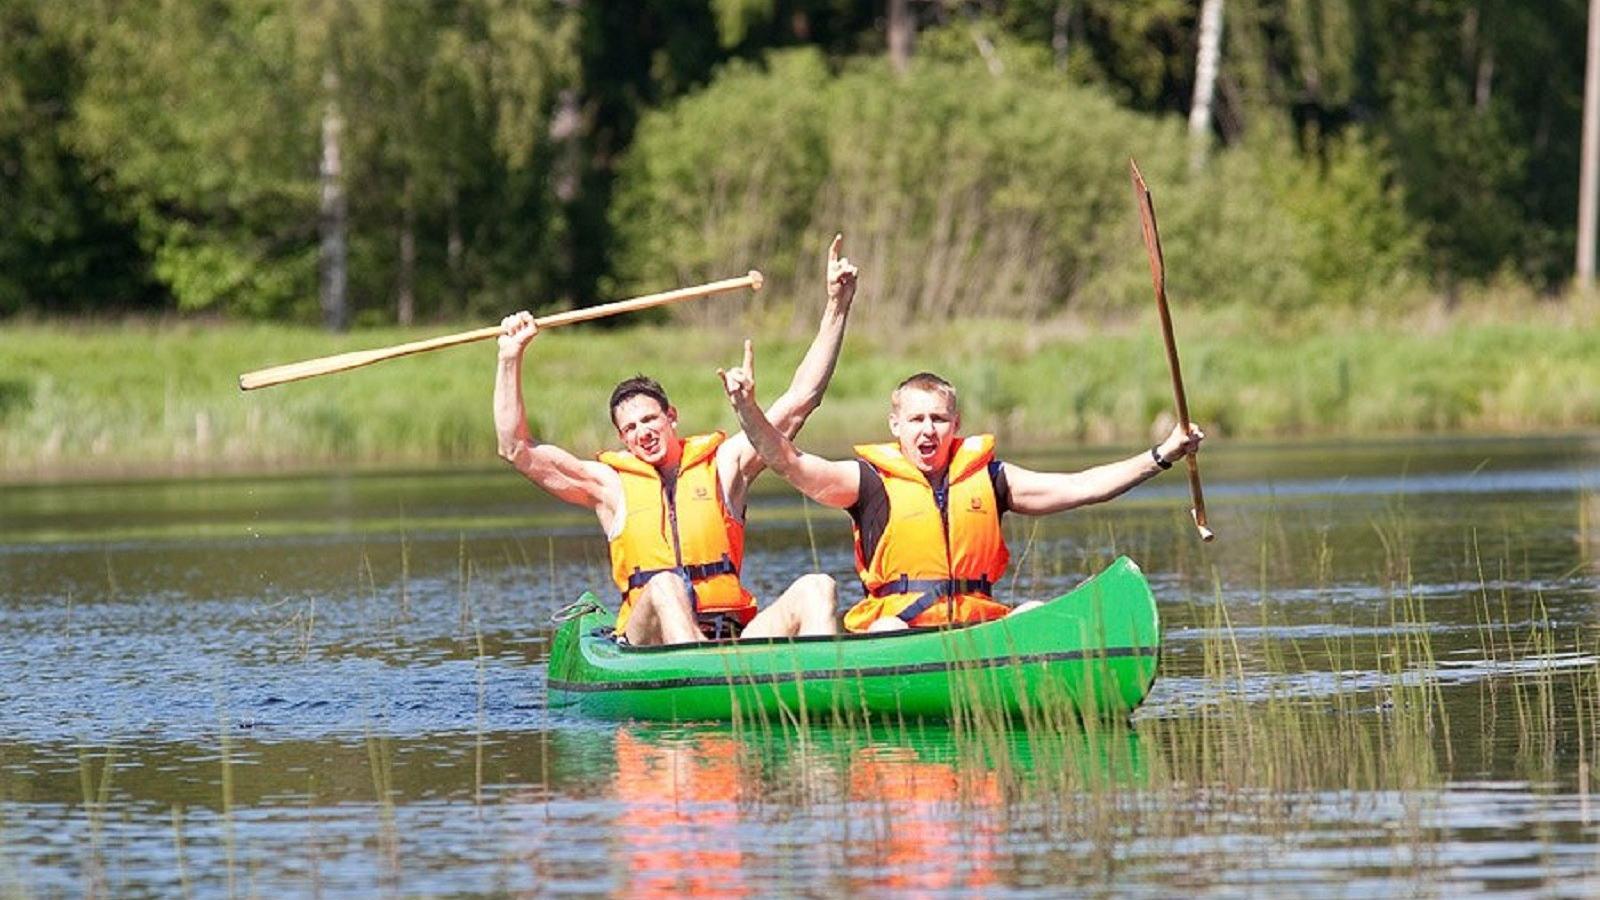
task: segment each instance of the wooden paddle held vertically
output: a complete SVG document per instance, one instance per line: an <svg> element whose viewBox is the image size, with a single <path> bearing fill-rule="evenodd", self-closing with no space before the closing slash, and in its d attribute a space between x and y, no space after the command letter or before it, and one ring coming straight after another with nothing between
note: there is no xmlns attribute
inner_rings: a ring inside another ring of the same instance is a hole
<svg viewBox="0 0 1600 900"><path fill-rule="evenodd" d="M394 358L498 337L502 328L497 325L378 349L355 351L276 366L243 374L239 379L240 390L250 390L350 370ZM541 329L563 326L744 289L759 291L765 281L760 271L752 270L743 276L542 317L535 320Z"/></svg>
<svg viewBox="0 0 1600 900"><path fill-rule="evenodd" d="M1140 215L1143 237L1150 263L1155 295L1175 397L1176 412L1179 422L1186 432L1191 425L1179 360L1165 289L1164 262L1151 194L1135 161L1130 157L1130 171ZM1208 525L1196 454L1190 453L1185 457L1193 504L1191 513L1202 540L1209 543L1216 536Z"/></svg>

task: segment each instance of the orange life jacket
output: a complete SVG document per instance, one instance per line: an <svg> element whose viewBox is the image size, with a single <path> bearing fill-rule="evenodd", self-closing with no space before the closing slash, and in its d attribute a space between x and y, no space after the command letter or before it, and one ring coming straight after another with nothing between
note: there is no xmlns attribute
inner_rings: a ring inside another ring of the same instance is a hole
<svg viewBox="0 0 1600 900"><path fill-rule="evenodd" d="M620 474L624 493L625 519L619 533L609 542L613 579L623 597L615 628L625 630L635 597L651 578L663 572L677 572L686 581L698 615L727 614L745 625L756 613L756 601L739 583L744 545L744 524L726 508L716 469L716 451L726 437L721 431L685 439L674 491L669 496L656 468L625 451L602 452L598 458Z"/></svg>
<svg viewBox="0 0 1600 900"><path fill-rule="evenodd" d="M1000 514L988 465L993 458L994 440L990 434L959 439L949 466L946 502L942 510L926 477L902 454L897 444L860 445L854 450L881 475L888 500L888 518L871 560L865 558L859 526L855 535L857 569L867 595L845 615L845 627L852 631L864 631L879 618L893 615L917 627L984 621L1005 616L1010 608L992 598L993 585L1002 578L1010 556L1000 527Z"/></svg>

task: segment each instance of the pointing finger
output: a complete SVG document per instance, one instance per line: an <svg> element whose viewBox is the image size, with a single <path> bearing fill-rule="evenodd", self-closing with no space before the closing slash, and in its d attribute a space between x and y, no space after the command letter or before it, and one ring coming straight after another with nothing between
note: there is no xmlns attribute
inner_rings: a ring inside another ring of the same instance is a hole
<svg viewBox="0 0 1600 900"><path fill-rule="evenodd" d="M750 339L746 339L744 343L743 368L748 375L753 378L753 346Z"/></svg>
<svg viewBox="0 0 1600 900"><path fill-rule="evenodd" d="M842 248L842 233L836 233L831 243L829 250L829 260L830 264L838 261L840 252Z"/></svg>

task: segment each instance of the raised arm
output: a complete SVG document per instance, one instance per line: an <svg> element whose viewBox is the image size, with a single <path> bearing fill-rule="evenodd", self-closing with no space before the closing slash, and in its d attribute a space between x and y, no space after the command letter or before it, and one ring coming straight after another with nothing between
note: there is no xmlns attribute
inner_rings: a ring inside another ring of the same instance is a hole
<svg viewBox="0 0 1600 900"><path fill-rule="evenodd" d="M1164 441L1152 449L1124 460L1073 473L1039 473L1006 462L1004 469L1010 496L1010 509L1029 515L1043 515L1113 499L1164 470L1157 458L1168 464L1198 450L1204 435L1198 427L1190 425L1187 434L1180 424Z"/></svg>
<svg viewBox="0 0 1600 900"><path fill-rule="evenodd" d="M858 268L842 255L842 234L837 234L829 246L827 268L827 302L817 334L794 374L788 387L772 404L766 412L766 417L785 437L794 438L810 414L820 405L836 365L857 285Z"/></svg>
<svg viewBox="0 0 1600 900"><path fill-rule="evenodd" d="M842 344L848 316L856 291L858 268L842 255L842 234L836 234L829 247L827 265L827 302L817 334L796 370L786 391L773 402L764 415L785 437L795 437L811 413L820 405L835 368ZM728 439L719 450L719 473L726 495L740 507L750 482L760 473L765 464L746 433L742 431Z"/></svg>
<svg viewBox="0 0 1600 900"><path fill-rule="evenodd" d="M753 348L748 339L745 343L743 367L730 370L717 369L731 404L748 439L762 460L804 494L819 503L838 508L847 508L855 503L859 494L859 466L853 462L832 461L798 450L789 438L778 430L762 411L754 399Z"/></svg>
<svg viewBox="0 0 1600 900"><path fill-rule="evenodd" d="M535 441L527 423L521 380L522 362L527 345L538 334L538 327L530 313L524 311L505 318L502 322L494 395L494 410L499 455L535 484L561 500L591 509L599 508L603 518L620 495L621 484L614 471L599 462L583 460L557 446Z"/></svg>

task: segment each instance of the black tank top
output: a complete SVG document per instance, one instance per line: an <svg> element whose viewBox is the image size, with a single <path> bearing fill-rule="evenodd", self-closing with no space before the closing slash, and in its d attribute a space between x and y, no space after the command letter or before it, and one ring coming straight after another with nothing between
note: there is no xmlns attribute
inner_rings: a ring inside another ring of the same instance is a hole
<svg viewBox="0 0 1600 900"><path fill-rule="evenodd" d="M860 480L857 502L846 509L860 534L863 558L868 560L872 558L886 528L889 514L888 496L880 474L869 462L858 458L860 469ZM1003 516L1010 508L1009 490L1002 462L996 458L988 463L987 470L994 487L998 514ZM944 469L930 483L937 495L947 489L948 469Z"/></svg>

